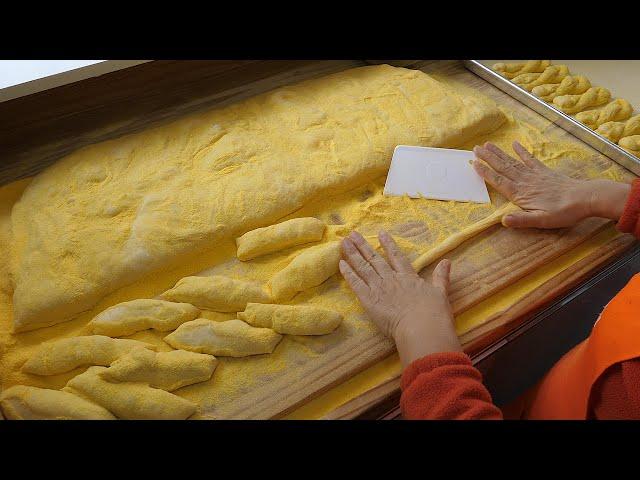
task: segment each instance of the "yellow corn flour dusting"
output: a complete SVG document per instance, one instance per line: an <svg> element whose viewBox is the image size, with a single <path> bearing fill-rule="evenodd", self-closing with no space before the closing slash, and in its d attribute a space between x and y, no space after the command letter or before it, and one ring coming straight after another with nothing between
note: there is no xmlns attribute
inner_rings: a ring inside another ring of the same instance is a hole
<svg viewBox="0 0 640 480"><path fill-rule="evenodd" d="M507 149L516 138L550 167L581 177L629 178L623 168L577 144L564 142L553 133L514 119L506 110L502 114L490 101L452 82L437 82L424 74L403 69L368 67L269 93L221 110L201 114L143 133L147 147L138 147L133 135L80 150L37 177L13 213L14 236L11 242L9 212L26 181L0 188L1 250L12 248L14 281L23 288L19 296L23 323L50 323L75 314L75 319L20 334L12 333L13 311L7 265L0 265L3 273L0 308L0 388L20 384L59 389L84 368L46 378L20 372L20 368L42 341L90 333L86 325L94 315L117 303L138 298L151 298L172 287L178 279L201 271L264 284L309 245L302 245L246 262L237 261L234 237L253 228L297 217L315 217L328 224L323 241L338 240L356 228L376 245L375 236L381 228L390 231L411 260L449 235L487 215L506 200L491 190L492 205L484 205L382 196L386 172L395 144L446 146L467 149L487 140ZM238 415L233 409L234 400L261 386L284 380L305 382L304 366L320 360L334 347L348 339L379 335L341 278L335 276L321 285L296 295L290 304L309 304L339 311L345 320L332 334L317 337L285 336L272 354L240 358L222 358L211 380L179 389L173 393L200 404L196 417L217 418ZM128 337L157 345L159 351L170 351L162 333L149 330ZM236 318L233 314L203 312L203 317L218 321ZM147 168L155 154L162 168ZM483 322L479 317L460 334Z"/></svg>

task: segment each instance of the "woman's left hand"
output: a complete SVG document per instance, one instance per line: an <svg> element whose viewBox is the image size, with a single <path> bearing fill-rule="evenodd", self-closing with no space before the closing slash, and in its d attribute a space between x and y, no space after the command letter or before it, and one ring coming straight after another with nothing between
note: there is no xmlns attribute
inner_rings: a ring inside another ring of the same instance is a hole
<svg viewBox="0 0 640 480"><path fill-rule="evenodd" d="M392 237L384 231L380 233L379 238L388 260L379 255L358 232L352 232L342 243L344 260L340 260L340 271L362 304L368 315L386 335L395 341L402 362L405 366L418 359L432 353L455 351L463 351L455 331L452 310L447 296L449 285L450 261L442 260L433 271L432 282L427 282L416 273L407 258L401 253Z"/></svg>

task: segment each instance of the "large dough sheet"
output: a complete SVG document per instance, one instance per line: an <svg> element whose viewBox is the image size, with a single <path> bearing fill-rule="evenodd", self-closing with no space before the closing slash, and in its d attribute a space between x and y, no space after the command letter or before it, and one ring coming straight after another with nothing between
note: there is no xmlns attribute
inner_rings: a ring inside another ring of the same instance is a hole
<svg viewBox="0 0 640 480"><path fill-rule="evenodd" d="M272 223L308 204L311 200L349 190L382 175L388 167L393 149L398 144L456 147L472 137L495 130L505 118L493 103L458 93L421 72L382 65L354 69L277 90L221 109L190 116L161 127L84 148L66 157L36 177L11 212L14 238L12 256L14 322L18 332L59 323L93 307L107 294L169 264L176 265L190 257L214 248L220 241Z"/></svg>

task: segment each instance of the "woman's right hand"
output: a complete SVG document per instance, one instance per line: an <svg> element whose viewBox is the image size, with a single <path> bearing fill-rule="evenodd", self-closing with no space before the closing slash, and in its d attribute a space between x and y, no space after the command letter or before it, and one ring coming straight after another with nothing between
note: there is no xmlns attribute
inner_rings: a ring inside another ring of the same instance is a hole
<svg viewBox="0 0 640 480"><path fill-rule="evenodd" d="M616 220L621 216L631 185L603 179L593 180L580 180L572 178L550 169L532 155L519 142L513 142L513 148L522 161L518 161L492 143L487 143L483 146L475 146L474 151L477 158L473 164L476 171L493 187L512 202L521 207L524 211L508 214L503 220L504 226L520 228L532 227L537 228L557 228L571 226L583 219L592 216L608 218Z"/></svg>

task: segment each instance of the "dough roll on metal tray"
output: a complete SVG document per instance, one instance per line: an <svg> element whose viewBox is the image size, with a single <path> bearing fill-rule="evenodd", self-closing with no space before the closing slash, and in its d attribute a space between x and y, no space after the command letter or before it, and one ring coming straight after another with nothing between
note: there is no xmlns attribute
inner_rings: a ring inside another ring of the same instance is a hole
<svg viewBox="0 0 640 480"><path fill-rule="evenodd" d="M396 144L454 148L476 137L493 131L502 125L506 117L491 100L449 86L420 71L381 65L347 70L284 87L220 108L195 113L153 128L81 148L56 162L35 177L11 211L13 300L15 331L26 331L66 321L94 307L104 296L159 271L175 267L253 229L274 223L318 199L352 190L386 173Z"/></svg>

